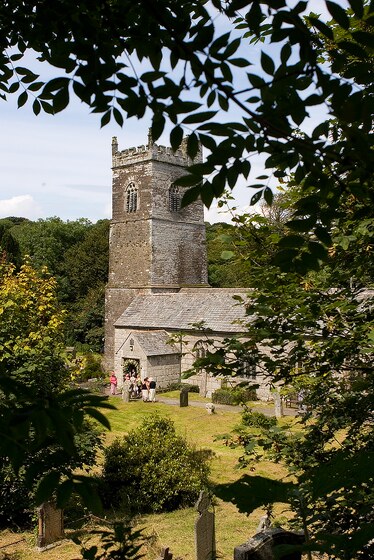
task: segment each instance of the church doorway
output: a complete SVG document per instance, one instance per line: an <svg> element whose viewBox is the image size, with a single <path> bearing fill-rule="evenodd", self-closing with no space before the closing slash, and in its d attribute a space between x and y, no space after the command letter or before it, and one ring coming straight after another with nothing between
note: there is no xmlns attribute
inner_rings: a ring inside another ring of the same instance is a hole
<svg viewBox="0 0 374 560"><path fill-rule="evenodd" d="M140 376L140 361L139 359L127 358L122 358L122 366L123 380L124 380L127 374L131 376L134 375L135 377Z"/></svg>

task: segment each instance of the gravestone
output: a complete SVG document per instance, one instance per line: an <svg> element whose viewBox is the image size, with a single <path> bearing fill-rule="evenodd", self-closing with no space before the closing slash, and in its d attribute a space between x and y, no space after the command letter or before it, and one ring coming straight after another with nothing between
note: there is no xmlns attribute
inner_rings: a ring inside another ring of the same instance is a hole
<svg viewBox="0 0 374 560"><path fill-rule="evenodd" d="M275 391L274 394L275 418L281 418L284 416L283 407L283 402L280 394L279 391Z"/></svg>
<svg viewBox="0 0 374 560"><path fill-rule="evenodd" d="M196 560L214 560L216 556L215 529L215 516L213 512L209 511L211 504L210 498L205 491L201 491L200 495L195 507L200 514L195 523L195 538Z"/></svg>
<svg viewBox="0 0 374 560"><path fill-rule="evenodd" d="M199 393L200 395L201 396L205 398L207 395L207 385L208 375L206 371L204 370L203 370L200 375Z"/></svg>
<svg viewBox="0 0 374 560"><path fill-rule="evenodd" d="M165 547L161 549L161 553L157 560L172 560L173 556L173 554L169 551L169 547ZM181 558L177 558L176 556L175 560L182 560Z"/></svg>
<svg viewBox="0 0 374 560"><path fill-rule="evenodd" d="M259 524L257 528L257 533L261 532L270 528L271 526L271 517L270 512L268 512L263 516L261 518Z"/></svg>
<svg viewBox="0 0 374 560"><path fill-rule="evenodd" d="M169 547L166 547L161 549L161 553L158 559L156 560L172 560L173 554L169 552Z"/></svg>
<svg viewBox="0 0 374 560"><path fill-rule="evenodd" d="M37 548L42 549L52 544L60 539L64 536L63 521L63 510L56 508L54 504L50 502L44 502L38 509L38 529Z"/></svg>
<svg viewBox="0 0 374 560"><path fill-rule="evenodd" d="M180 407L187 407L188 405L188 391L182 389L180 393Z"/></svg>
<svg viewBox="0 0 374 560"><path fill-rule="evenodd" d="M122 391L122 400L125 402L129 402L130 400L130 388L131 384L129 380L125 380L123 384Z"/></svg>
<svg viewBox="0 0 374 560"><path fill-rule="evenodd" d="M67 354L69 359L75 359L76 357L76 348L74 347L67 347L65 348L66 354Z"/></svg>
<svg viewBox="0 0 374 560"><path fill-rule="evenodd" d="M274 548L278 545L300 545L304 543L305 539L304 534L287 531L281 528L270 528L256 534L245 543L239 546L234 548L234 560L301 560L301 552L297 551L289 552L281 556L275 555Z"/></svg>

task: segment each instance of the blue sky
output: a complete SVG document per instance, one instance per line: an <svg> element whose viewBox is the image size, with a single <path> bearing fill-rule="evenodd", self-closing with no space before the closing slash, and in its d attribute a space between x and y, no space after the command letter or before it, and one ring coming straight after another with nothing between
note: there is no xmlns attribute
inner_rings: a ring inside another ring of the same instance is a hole
<svg viewBox="0 0 374 560"><path fill-rule="evenodd" d="M94 221L111 216L111 137L117 135L120 149L146 144L150 119L139 121L132 119L121 128L115 123L110 123L101 130L99 116L90 113L86 106L74 99L64 112L54 116L41 113L36 117L28 105L17 110L15 98L5 102L0 99L0 119L2 124L0 138L0 217L13 216L22 216L33 220L53 216L57 216L65 220L72 220L83 217ZM214 221L222 219L213 209L207 215L207 219ZM168 145L168 137L165 133L157 143Z"/></svg>
<svg viewBox="0 0 374 560"><path fill-rule="evenodd" d="M110 217L111 193L111 136L117 135L121 144L128 146L140 144L145 142L147 131L146 123L130 123L122 130L114 124L101 129L98 117L90 113L87 107L75 100L71 104L63 113L53 116L42 113L36 117L28 106L16 109L14 99L7 102L0 101L0 116L2 127L0 138L0 216L19 215L33 219L58 216L65 220L85 217L93 221Z"/></svg>
<svg viewBox="0 0 374 560"><path fill-rule="evenodd" d="M57 216L65 220L73 220L83 217L93 221L111 216L111 137L117 135L120 149L145 144L150 120L145 118L141 121L131 120L125 123L123 129L113 122L100 130L100 121L98 116L90 113L88 108L74 98L68 108L60 114L53 116L45 114L34 116L29 104L17 110L15 95L6 102L0 99L0 120L1 124L0 145L0 217L13 216L22 216L34 220L53 216ZM249 200L248 190L243 186L235 190L239 206L245 206ZM213 207L206 215L208 221L219 221L225 218ZM262 174L261 158L252 161L254 176ZM321 11L324 5L323 0L315 0L309 3L311 9ZM260 46L250 47L255 58L260 52ZM165 134L157 143L168 145L168 138Z"/></svg>

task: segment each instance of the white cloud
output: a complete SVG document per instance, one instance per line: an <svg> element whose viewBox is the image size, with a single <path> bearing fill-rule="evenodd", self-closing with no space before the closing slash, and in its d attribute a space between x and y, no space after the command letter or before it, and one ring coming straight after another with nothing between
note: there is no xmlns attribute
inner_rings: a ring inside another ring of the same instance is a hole
<svg viewBox="0 0 374 560"><path fill-rule="evenodd" d="M222 222L231 223L232 215L227 211L223 208L219 208L218 205L213 203L209 209L204 208L204 220L212 224L213 223Z"/></svg>
<svg viewBox="0 0 374 560"><path fill-rule="evenodd" d="M42 210L39 204L35 202L35 201L31 195L21 195L19 196L15 196L9 199L0 200L0 217L17 216L21 216L33 220L38 218L42 215Z"/></svg>

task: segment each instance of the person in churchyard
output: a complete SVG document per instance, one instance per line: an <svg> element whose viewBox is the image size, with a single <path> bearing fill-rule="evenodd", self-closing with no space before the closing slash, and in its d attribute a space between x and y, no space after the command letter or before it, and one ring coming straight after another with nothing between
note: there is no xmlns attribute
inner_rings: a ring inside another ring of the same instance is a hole
<svg viewBox="0 0 374 560"><path fill-rule="evenodd" d="M142 382L140 377L139 374L136 377L137 396L138 397L142 396L141 395L142 387Z"/></svg>
<svg viewBox="0 0 374 560"><path fill-rule="evenodd" d="M132 370L130 378L130 393L133 398L136 398L137 394L137 387L135 374L133 370Z"/></svg>
<svg viewBox="0 0 374 560"><path fill-rule="evenodd" d="M151 376L149 379L149 401L151 402L155 402L156 388L156 382Z"/></svg>
<svg viewBox="0 0 374 560"><path fill-rule="evenodd" d="M110 377L110 393L111 395L115 395L116 393L117 385L118 383L117 378L114 371L113 371Z"/></svg>
<svg viewBox="0 0 374 560"><path fill-rule="evenodd" d="M148 377L145 377L143 381L141 386L143 402L148 402L149 398L149 382Z"/></svg>
<svg viewBox="0 0 374 560"><path fill-rule="evenodd" d="M298 412L300 415L305 414L308 410L308 408L304 401L305 395L305 390L301 389L298 393L297 395L298 407Z"/></svg>

